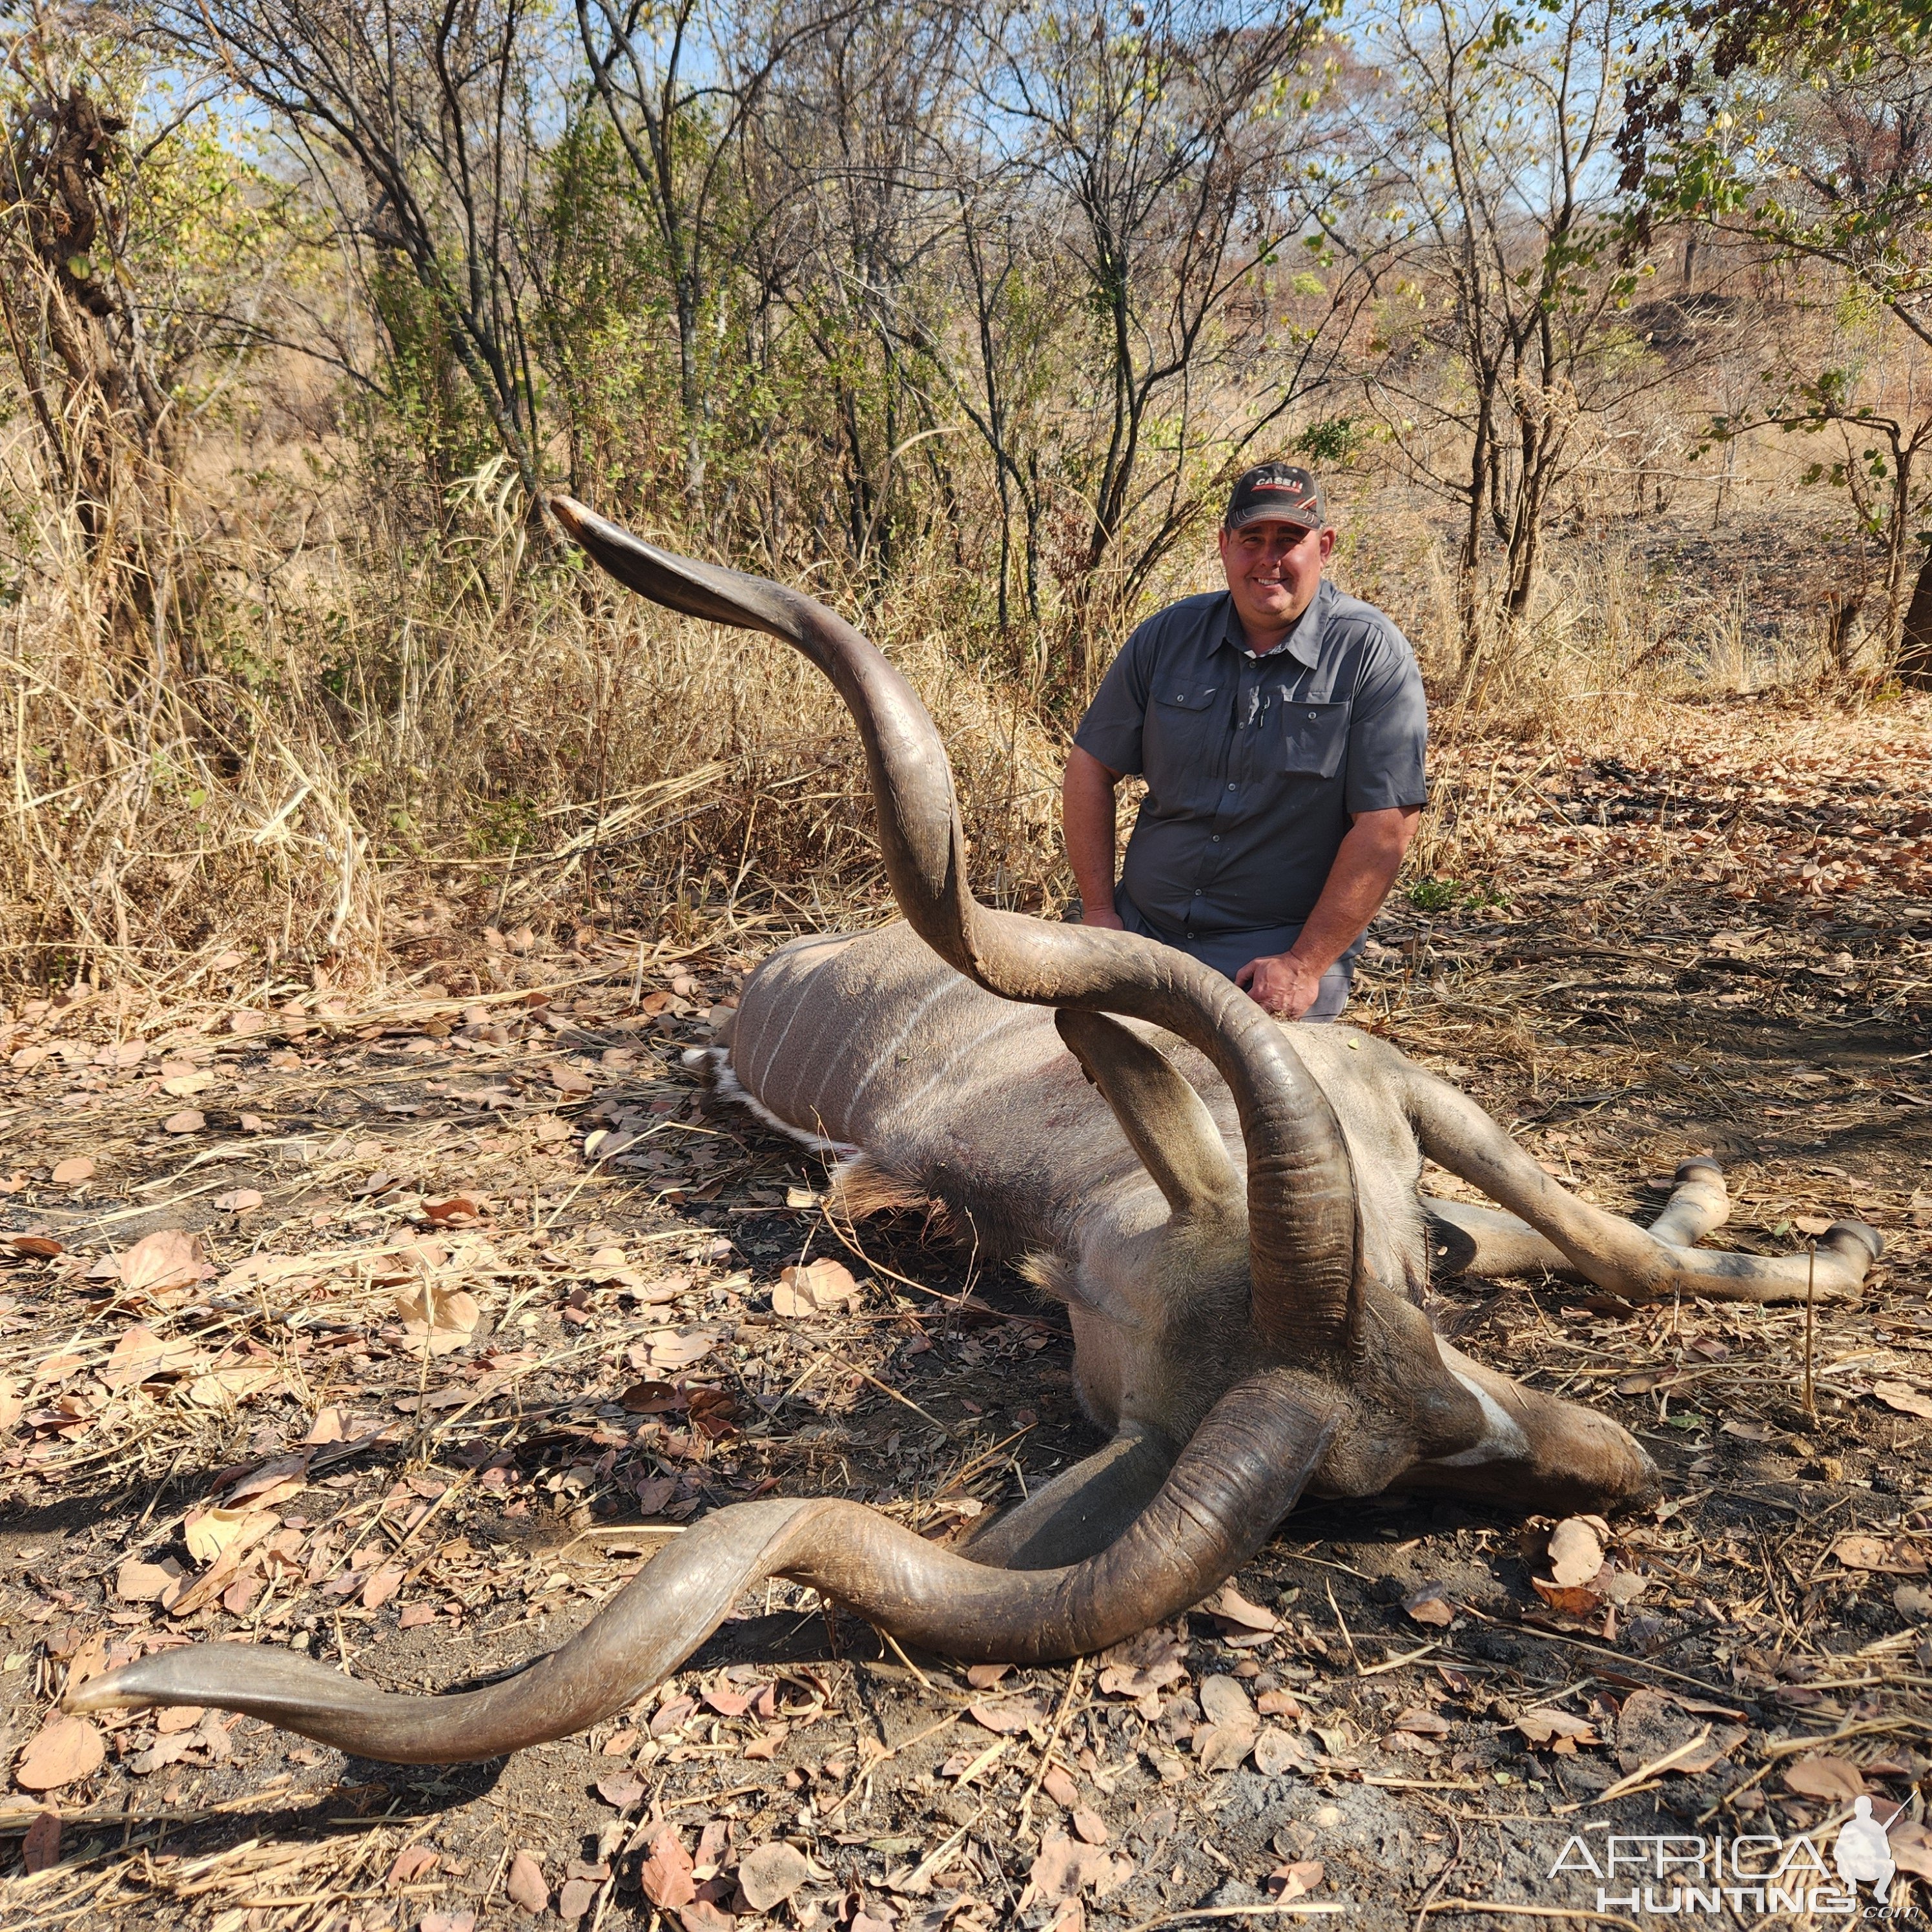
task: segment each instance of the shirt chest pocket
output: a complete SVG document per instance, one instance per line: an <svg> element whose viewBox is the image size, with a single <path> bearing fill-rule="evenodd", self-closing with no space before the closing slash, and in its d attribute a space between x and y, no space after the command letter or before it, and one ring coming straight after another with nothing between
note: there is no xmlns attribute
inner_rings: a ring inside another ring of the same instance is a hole
<svg viewBox="0 0 1932 1932"><path fill-rule="evenodd" d="M1225 735L1226 692L1218 683L1210 685L1169 683L1156 685L1153 693L1148 775L1150 788L1172 794L1191 790L1202 778L1214 775L1203 770L1204 760L1218 766L1217 752Z"/></svg>
<svg viewBox="0 0 1932 1932"><path fill-rule="evenodd" d="M1328 778L1334 777L1340 769L1346 752L1351 706L1350 701L1288 700L1278 700L1277 724L1280 749L1280 769L1287 773Z"/></svg>

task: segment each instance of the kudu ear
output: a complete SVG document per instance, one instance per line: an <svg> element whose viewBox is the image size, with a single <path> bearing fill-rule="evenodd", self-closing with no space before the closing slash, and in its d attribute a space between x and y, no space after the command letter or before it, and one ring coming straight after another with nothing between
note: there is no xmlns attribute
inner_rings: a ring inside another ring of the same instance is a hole
<svg viewBox="0 0 1932 1932"><path fill-rule="evenodd" d="M1201 1096L1160 1052L1128 1028L1099 1013L1060 1008L1054 1012L1058 1030L1111 1108L1132 1146L1178 1218L1201 1218L1234 1214L1241 1208L1245 1192L1231 1164L1220 1133Z"/></svg>

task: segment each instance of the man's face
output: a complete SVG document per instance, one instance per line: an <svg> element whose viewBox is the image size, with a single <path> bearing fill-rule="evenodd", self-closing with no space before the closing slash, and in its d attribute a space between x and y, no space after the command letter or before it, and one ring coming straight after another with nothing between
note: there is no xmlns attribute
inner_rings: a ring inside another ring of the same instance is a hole
<svg viewBox="0 0 1932 1932"><path fill-rule="evenodd" d="M1218 538L1226 580L1244 628L1254 638L1278 637L1298 619L1312 601L1335 541L1333 529L1312 530L1283 521L1260 520L1231 532L1223 528Z"/></svg>

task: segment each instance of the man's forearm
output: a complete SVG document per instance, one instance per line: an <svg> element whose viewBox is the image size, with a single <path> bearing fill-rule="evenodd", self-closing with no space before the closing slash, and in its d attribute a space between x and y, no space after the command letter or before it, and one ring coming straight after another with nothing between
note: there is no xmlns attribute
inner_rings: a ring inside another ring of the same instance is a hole
<svg viewBox="0 0 1932 1932"><path fill-rule="evenodd" d="M1084 913L1112 916L1114 911L1115 802L1116 775L1077 746L1070 753L1063 782L1063 832L1070 862L1081 891Z"/></svg>
<svg viewBox="0 0 1932 1932"><path fill-rule="evenodd" d="M1344 837L1314 909L1289 952L1318 975L1326 971L1366 930L1387 896L1419 818L1419 809L1407 808L1366 813L1359 817Z"/></svg>

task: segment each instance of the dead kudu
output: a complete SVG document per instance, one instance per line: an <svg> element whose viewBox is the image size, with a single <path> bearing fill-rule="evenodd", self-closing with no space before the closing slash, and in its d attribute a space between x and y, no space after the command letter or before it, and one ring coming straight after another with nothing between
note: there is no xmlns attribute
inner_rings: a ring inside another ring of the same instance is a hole
<svg viewBox="0 0 1932 1932"><path fill-rule="evenodd" d="M1757 1258L1694 1247L1728 1210L1717 1169L1691 1162L1660 1220L1646 1232L1564 1192L1471 1101L1376 1040L1342 1027L1285 1028L1208 968L1142 938L989 910L970 897L946 755L919 698L884 658L830 610L774 584L658 551L567 500L557 500L564 526L620 581L686 615L771 634L800 650L836 686L862 735L887 872L904 922L861 936L800 942L764 962L745 989L720 1083L792 1132L848 1151L848 1203L935 1198L1066 1304L1082 1403L1112 1440L955 1552L842 1499L763 1500L720 1509L672 1544L568 1643L488 1688L434 1698L383 1694L289 1652L220 1643L168 1651L80 1685L74 1709L194 1703L248 1712L368 1758L430 1762L481 1759L579 1731L634 1701L683 1662L752 1586L775 1576L814 1587L902 1641L964 1659L1040 1662L1104 1647L1202 1600L1262 1546L1301 1494L1366 1497L1397 1486L1449 1492L1523 1509L1612 1508L1652 1496L1655 1469L1624 1430L1588 1408L1526 1390L1439 1342L1419 1307L1432 1246L1484 1275L1566 1269L1633 1300L1676 1292L1766 1300L1806 1292L1806 1258ZM1880 1246L1869 1229L1840 1222L1817 1248L1815 1289L1833 1296L1856 1288ZM1509 1211L1426 1201L1418 1190L1425 1152Z"/></svg>

